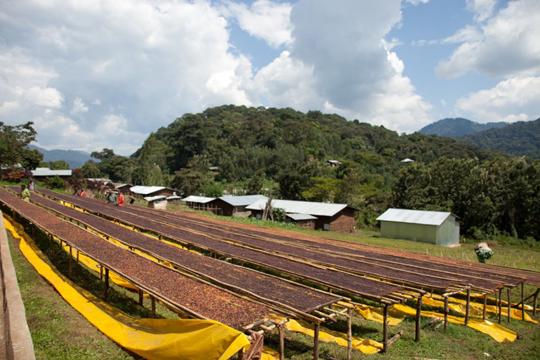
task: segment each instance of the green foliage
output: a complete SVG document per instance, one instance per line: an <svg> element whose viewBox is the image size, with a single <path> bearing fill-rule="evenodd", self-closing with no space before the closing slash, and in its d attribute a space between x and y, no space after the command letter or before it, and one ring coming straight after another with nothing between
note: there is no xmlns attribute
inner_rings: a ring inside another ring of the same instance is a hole
<svg viewBox="0 0 540 360"><path fill-rule="evenodd" d="M521 238L532 237L540 240L540 226L537 220L540 215L540 162L527 160L523 158L502 158L482 162L472 159L453 159L443 158L430 164L414 164L403 169L393 190L393 205L397 207L451 211L460 218L462 233L477 239L501 233Z"/></svg>
<svg viewBox="0 0 540 360"><path fill-rule="evenodd" d="M197 155L190 160L186 167L176 172L171 185L185 195L194 194L204 194L205 189L209 189L214 180L214 176L208 169L210 163L206 157Z"/></svg>
<svg viewBox="0 0 540 360"><path fill-rule="evenodd" d="M514 123L502 128L489 129L466 137L466 140L484 148L494 149L508 154L517 155L526 155L535 158L540 158L540 118L532 121Z"/></svg>
<svg viewBox="0 0 540 360"><path fill-rule="evenodd" d="M263 171L259 169L249 180L246 185L246 193L249 194L257 194L261 193L264 185L264 173Z"/></svg>
<svg viewBox="0 0 540 360"><path fill-rule="evenodd" d="M88 160L81 168L81 172L83 177L86 178L99 178L103 176L98 166L95 161L91 160Z"/></svg>
<svg viewBox="0 0 540 360"><path fill-rule="evenodd" d="M20 164L26 169L32 169L38 166L43 157L38 151L27 148L27 145L31 142L35 140L37 133L33 127L33 123L29 122L19 125L7 125L0 121L0 167L11 167Z"/></svg>
<svg viewBox="0 0 540 360"><path fill-rule="evenodd" d="M134 160L123 156L114 154L113 150L105 148L100 152L92 152L91 157L101 160L96 165L101 173L109 178L113 181L124 181L129 183L132 182L132 178L136 168L136 165Z"/></svg>
<svg viewBox="0 0 540 360"><path fill-rule="evenodd" d="M65 187L65 183L64 180L57 176L55 176L46 180L46 186L52 189L62 189Z"/></svg>
<svg viewBox="0 0 540 360"><path fill-rule="evenodd" d="M482 124L463 118L445 118L424 127L418 132L428 135L434 135L450 137L460 137L495 128L503 128L509 124L505 122L493 122Z"/></svg>
<svg viewBox="0 0 540 360"><path fill-rule="evenodd" d="M42 167L47 167L53 170L66 170L70 169L70 166L66 161L62 160L55 160L57 161L43 162L45 161L40 162L39 166Z"/></svg>

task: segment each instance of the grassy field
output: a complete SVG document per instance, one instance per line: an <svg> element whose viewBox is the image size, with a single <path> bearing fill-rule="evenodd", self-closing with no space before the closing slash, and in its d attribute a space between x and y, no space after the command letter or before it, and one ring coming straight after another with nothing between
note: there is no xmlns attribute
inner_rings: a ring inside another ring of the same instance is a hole
<svg viewBox="0 0 540 360"><path fill-rule="evenodd" d="M12 243L12 252L38 359L131 359L133 355L121 349L98 331L66 303L59 296L31 267ZM434 329L428 325L428 319L422 319L422 339L420 343L414 343L414 319L407 319L399 325L390 329L390 335L403 331L403 337L391 347L388 354L367 356L355 351L352 359L374 359L380 356L386 359L537 359L540 352L540 326L515 320L505 326L518 332L520 338L513 343L499 344L489 337L469 328L450 324L445 335L442 328ZM298 231L304 234L414 251L440 256L446 256L461 259L475 260L472 244L465 244L458 248L449 249L420 243L380 238L374 232L360 232L353 234L344 234L306 230L289 225L223 217L219 220L254 223L261 226ZM490 263L540 270L540 252L535 248L530 249L517 246L499 245L494 248L496 254ZM113 305L134 316L149 316L149 309L137 305L137 295L114 285L109 298ZM288 359L303 360L311 359L312 338L287 332L286 349ZM353 334L358 337L381 340L382 333L380 324L355 317L353 329ZM102 292L102 283L91 273L80 267L74 267L72 280L98 295ZM38 244L61 273L67 274L66 253L38 238ZM332 344L322 344L320 350L321 359L346 359L345 349ZM176 316L158 303L158 316L172 318ZM264 340L267 345L277 349L277 334L271 334ZM345 331L346 325L344 321L326 325L334 330Z"/></svg>

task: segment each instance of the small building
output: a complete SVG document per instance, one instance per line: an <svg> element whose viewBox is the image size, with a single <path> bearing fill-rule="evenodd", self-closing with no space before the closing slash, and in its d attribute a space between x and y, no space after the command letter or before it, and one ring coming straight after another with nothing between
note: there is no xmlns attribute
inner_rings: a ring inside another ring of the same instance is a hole
<svg viewBox="0 0 540 360"><path fill-rule="evenodd" d="M389 238L394 238L411 240L430 243L450 247L455 246L459 246L460 226L455 215L449 212L431 211L402 209L390 208L377 218L381 225L381 236Z"/></svg>
<svg viewBox="0 0 540 360"><path fill-rule="evenodd" d="M165 210L166 210L168 202L166 196L162 195L158 195L156 196L144 197L144 198L148 203L148 207L156 209Z"/></svg>
<svg viewBox="0 0 540 360"><path fill-rule="evenodd" d="M307 214L288 213L290 214L286 214L286 222L289 222L294 223L298 226L311 229L315 229L317 217Z"/></svg>
<svg viewBox="0 0 540 360"><path fill-rule="evenodd" d="M282 209L287 214L304 214L316 217L315 222L315 229L349 232L355 231L355 209L345 204L314 202L286 200L273 199L271 203L272 208ZM259 200L245 208L252 211L253 216L260 218L267 204L267 200Z"/></svg>
<svg viewBox="0 0 540 360"><path fill-rule="evenodd" d="M413 163L414 161L415 160L408 158L404 158L406 159L403 159L399 162L404 163Z"/></svg>
<svg viewBox="0 0 540 360"><path fill-rule="evenodd" d="M215 211L215 209L217 208L209 206L211 205L209 204L217 198L211 197L199 196L193 195L191 195L187 197L181 200L181 201L186 203L187 206L193 209L198 210L211 211Z"/></svg>
<svg viewBox="0 0 540 360"><path fill-rule="evenodd" d="M129 191L132 195L140 197L145 197L162 195L167 197L168 196L177 195L174 189L169 188L161 186L140 186L138 185L130 187Z"/></svg>
<svg viewBox="0 0 540 360"><path fill-rule="evenodd" d="M55 176L60 177L68 177L72 176L72 170L52 170L49 168L43 167L39 167L34 170L31 171L32 177L38 178L55 177Z"/></svg>
<svg viewBox="0 0 540 360"><path fill-rule="evenodd" d="M226 195L215 199L210 202L209 206L216 209L212 211L219 215L229 216L248 217L251 215L251 210L246 209L247 206L252 204L260 200L267 201L267 197L263 195L246 195L240 196L230 195Z"/></svg>
<svg viewBox="0 0 540 360"><path fill-rule="evenodd" d="M332 159L328 160L325 162L330 165L332 167L336 167L342 164L342 162L338 160Z"/></svg>
<svg viewBox="0 0 540 360"><path fill-rule="evenodd" d="M133 186L130 184L114 184L115 186L115 190L123 194L130 194L130 188Z"/></svg>

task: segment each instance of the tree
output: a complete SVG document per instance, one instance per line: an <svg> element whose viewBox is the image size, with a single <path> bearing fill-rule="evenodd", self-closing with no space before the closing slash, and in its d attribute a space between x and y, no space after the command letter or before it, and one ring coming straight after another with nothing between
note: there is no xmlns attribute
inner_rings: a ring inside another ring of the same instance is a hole
<svg viewBox="0 0 540 360"><path fill-rule="evenodd" d="M19 164L27 169L35 168L39 164L42 159L42 155L36 150L27 149L28 144L36 139L37 133L33 127L33 123L29 122L19 125L8 125L0 121L0 167L12 167Z"/></svg>
<svg viewBox="0 0 540 360"><path fill-rule="evenodd" d="M81 168L81 172L83 177L86 178L99 178L103 176L103 175L100 170L96 163L92 160L87 160L89 161L85 162Z"/></svg>
<svg viewBox="0 0 540 360"><path fill-rule="evenodd" d="M194 156L188 163L186 167L176 172L171 185L181 191L183 195L199 194L204 193L204 191L214 180L214 175L208 170L209 162L207 158L203 156Z"/></svg>
<svg viewBox="0 0 540 360"><path fill-rule="evenodd" d="M132 182L132 177L136 167L134 160L120 155L116 155L112 149L105 148L99 152L92 152L91 156L102 161L96 164L102 174L108 177L113 181L122 181L130 183Z"/></svg>
<svg viewBox="0 0 540 360"><path fill-rule="evenodd" d="M251 177L246 185L246 190L248 194L259 194L261 191L263 187L264 183L264 172L261 170L259 170Z"/></svg>

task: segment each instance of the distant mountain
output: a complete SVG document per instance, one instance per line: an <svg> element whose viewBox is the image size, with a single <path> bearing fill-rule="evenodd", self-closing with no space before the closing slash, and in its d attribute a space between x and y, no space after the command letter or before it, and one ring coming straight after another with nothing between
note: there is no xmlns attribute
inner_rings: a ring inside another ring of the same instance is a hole
<svg viewBox="0 0 540 360"><path fill-rule="evenodd" d="M74 150L63 150L59 149L47 150L34 145L29 145L30 148L35 149L42 153L44 157L43 161L51 161L64 160L69 164L72 169L81 167L86 161L91 159L90 154L82 151Z"/></svg>
<svg viewBox="0 0 540 360"><path fill-rule="evenodd" d="M540 158L540 118L536 119L538 120L513 123L502 128L494 128L463 137L465 140L478 146L485 148L492 149L514 155L525 155L536 158Z"/></svg>
<svg viewBox="0 0 540 360"><path fill-rule="evenodd" d="M482 124L463 118L445 118L422 128L419 132L428 135L434 135L450 137L460 137L495 128L501 128L507 126L509 123L501 122L494 122Z"/></svg>

